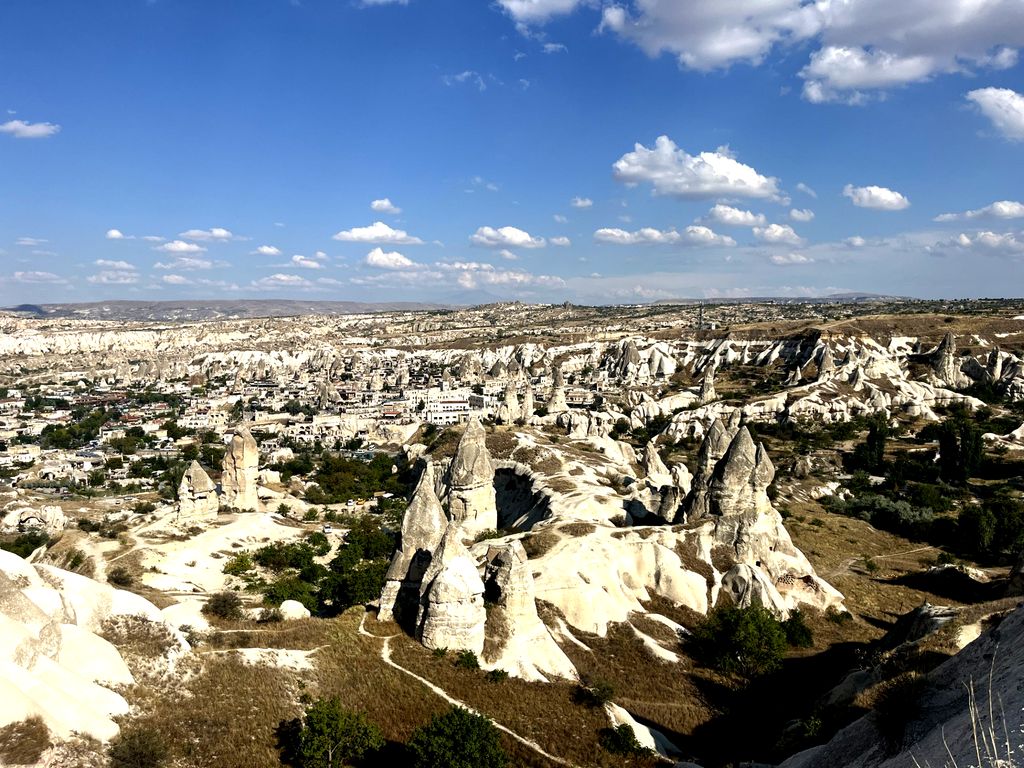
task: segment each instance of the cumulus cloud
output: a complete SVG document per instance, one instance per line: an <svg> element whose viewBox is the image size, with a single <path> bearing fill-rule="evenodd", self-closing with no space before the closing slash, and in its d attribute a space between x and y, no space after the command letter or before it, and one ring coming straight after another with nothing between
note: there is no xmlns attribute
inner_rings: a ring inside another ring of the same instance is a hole
<svg viewBox="0 0 1024 768"><path fill-rule="evenodd" d="M97 266L103 269L119 270L124 271L132 271L138 269L134 265L122 260L114 260L98 259L93 263Z"/></svg>
<svg viewBox="0 0 1024 768"><path fill-rule="evenodd" d="M308 280L298 275L282 273L275 273L275 274L256 280L252 281L251 286L259 290L302 289L312 288L314 284Z"/></svg>
<svg viewBox="0 0 1024 768"><path fill-rule="evenodd" d="M333 235L333 239L340 241L373 244L404 245L418 245L424 243L421 239L410 235L405 231L393 228L385 223L378 221L366 227L359 227L341 231Z"/></svg>
<svg viewBox="0 0 1024 768"><path fill-rule="evenodd" d="M653 228L642 228L632 232L617 228L604 228L596 230L593 237L597 242L616 245L705 245L728 246L735 245L735 241L730 237L717 234L706 226L690 225L681 233L674 229L664 231Z"/></svg>
<svg viewBox="0 0 1024 768"><path fill-rule="evenodd" d="M989 87L970 91L966 96L1006 139L1013 141L1024 141L1024 95L1007 88L999 88Z"/></svg>
<svg viewBox="0 0 1024 768"><path fill-rule="evenodd" d="M281 255L280 249L274 246L266 245L261 245L251 252L252 255L277 256Z"/></svg>
<svg viewBox="0 0 1024 768"><path fill-rule="evenodd" d="M189 240L195 240L207 242L221 242L236 239L232 232L224 228L214 227L208 230L198 229L190 229L184 232L179 233L178 237Z"/></svg>
<svg viewBox="0 0 1024 768"><path fill-rule="evenodd" d="M122 240L128 238L120 230L112 228L107 230L105 234L105 239L116 240Z"/></svg>
<svg viewBox="0 0 1024 768"><path fill-rule="evenodd" d="M751 167L736 160L728 148L722 147L713 152L702 152L695 156L678 147L668 136L657 137L653 150L637 142L633 151L625 154L612 165L616 180L632 185L647 183L652 185L654 194L690 199L704 199L720 197L744 197L768 199L781 199L777 179L764 176Z"/></svg>
<svg viewBox="0 0 1024 768"><path fill-rule="evenodd" d="M551 237L549 241L552 245L560 247L566 247L571 246L571 242L570 238L563 236L559 236L555 237Z"/></svg>
<svg viewBox="0 0 1024 768"><path fill-rule="evenodd" d="M26 247L36 247L48 243L47 239L31 237L19 237L15 242L16 245Z"/></svg>
<svg viewBox="0 0 1024 768"><path fill-rule="evenodd" d="M799 182L796 186L797 190L813 198L817 199L818 196L816 191L808 185L803 182Z"/></svg>
<svg viewBox="0 0 1024 768"><path fill-rule="evenodd" d="M68 283L66 279L54 273L46 271L17 271L13 273L12 278L14 282L33 284L61 284Z"/></svg>
<svg viewBox="0 0 1024 768"><path fill-rule="evenodd" d="M593 203L592 199L584 197L577 196L570 201L571 207L579 209L584 209L592 207Z"/></svg>
<svg viewBox="0 0 1024 768"><path fill-rule="evenodd" d="M15 119L0 123L0 133L6 134L18 139L38 139L50 137L58 133L61 129L60 125L47 122L37 123L33 123Z"/></svg>
<svg viewBox="0 0 1024 768"><path fill-rule="evenodd" d="M1016 233L1012 232L998 233L991 231L980 231L972 233L962 233L949 240L939 242L929 249L940 253L953 250L965 253L981 255L1014 256L1024 254L1024 233Z"/></svg>
<svg viewBox="0 0 1024 768"><path fill-rule="evenodd" d="M809 222L813 220L815 216L814 212L810 209L791 209L789 215L792 220L799 222Z"/></svg>
<svg viewBox="0 0 1024 768"><path fill-rule="evenodd" d="M103 270L98 273L91 275L86 278L88 282L92 284L111 285L125 285L139 283L139 276L137 272L126 270Z"/></svg>
<svg viewBox="0 0 1024 768"><path fill-rule="evenodd" d="M299 254L295 254L291 258L290 262L288 266L297 268L312 269L320 269L324 266L319 261Z"/></svg>
<svg viewBox="0 0 1024 768"><path fill-rule="evenodd" d="M372 211L392 215L397 215L401 213L402 209L394 205L389 198L385 198L373 200L370 205Z"/></svg>
<svg viewBox="0 0 1024 768"><path fill-rule="evenodd" d="M790 225L782 225L773 223L765 227L756 227L752 230L755 237L762 242L772 244L780 244L799 245L803 243L803 239L796 233Z"/></svg>
<svg viewBox="0 0 1024 768"><path fill-rule="evenodd" d="M159 246L155 246L154 249L162 252L176 254L192 254L204 252L206 248L197 244L185 242L181 240L175 240L163 244Z"/></svg>
<svg viewBox="0 0 1024 768"><path fill-rule="evenodd" d="M740 209L724 204L715 204L704 219L708 221L728 226L737 226L752 227L766 224L766 217L762 214L755 214L747 210Z"/></svg>
<svg viewBox="0 0 1024 768"><path fill-rule="evenodd" d="M958 213L945 213L935 217L934 222L945 222L966 219L986 218L1005 219L1024 218L1024 203L1013 201L998 201L982 208Z"/></svg>
<svg viewBox="0 0 1024 768"><path fill-rule="evenodd" d="M909 200L903 195L893 190L883 187L871 185L862 187L855 187L848 183L843 190L843 195L849 198L855 206L877 210L896 211L906 209L910 204Z"/></svg>
<svg viewBox="0 0 1024 768"><path fill-rule="evenodd" d="M553 220L557 223L563 224L568 222L568 218L561 214L553 214Z"/></svg>
<svg viewBox="0 0 1024 768"><path fill-rule="evenodd" d="M399 252L384 252L379 246L370 252L365 258L365 263L369 266L381 269L390 270L404 270L416 268L416 263L409 259Z"/></svg>
<svg viewBox="0 0 1024 768"><path fill-rule="evenodd" d="M793 252L785 254L773 254L769 257L769 261L776 265L787 266L811 263L815 260L811 257L801 253Z"/></svg>
<svg viewBox="0 0 1024 768"><path fill-rule="evenodd" d="M847 238L843 241L845 245L855 248L859 248L865 246L867 243L866 239L860 236L852 236Z"/></svg>
<svg viewBox="0 0 1024 768"><path fill-rule="evenodd" d="M900 0L746 0L742 2L672 2L665 0L604 3L599 30L631 41L652 57L664 53L674 56L682 67L705 71L726 68L740 62L758 65L776 48L794 48L811 41L810 61L803 71L805 97L813 101L858 102L869 92L926 80L941 73L973 71L979 68L1006 69L1017 63L1017 49L1024 44L1024 6L1017 0ZM597 5L590 0L497 0L502 8L516 21L522 31L579 8Z"/></svg>
<svg viewBox="0 0 1024 768"><path fill-rule="evenodd" d="M161 281L166 284L173 285L187 285L193 283L187 277L175 274L169 274L161 277Z"/></svg>
<svg viewBox="0 0 1024 768"><path fill-rule="evenodd" d="M546 243L544 237L534 237L527 232L518 228L510 226L501 227L496 229L488 226L481 226L470 238L471 243L478 246L493 248L524 248L531 249L543 247Z"/></svg>
<svg viewBox="0 0 1024 768"><path fill-rule="evenodd" d="M158 262L154 264L154 268L164 270L171 270L171 269L188 271L212 269L215 263L207 259L198 258L186 256L181 256L169 262Z"/></svg>

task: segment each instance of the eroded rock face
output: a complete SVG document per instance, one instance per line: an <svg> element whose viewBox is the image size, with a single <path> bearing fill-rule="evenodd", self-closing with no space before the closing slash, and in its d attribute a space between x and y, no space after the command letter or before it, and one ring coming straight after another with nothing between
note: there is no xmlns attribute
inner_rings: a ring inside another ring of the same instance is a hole
<svg viewBox="0 0 1024 768"><path fill-rule="evenodd" d="M716 516L758 514L771 510L771 505L766 492L775 475L774 467L762 445L755 445L746 427L741 427L732 440L723 458L716 464L709 490L709 513Z"/></svg>
<svg viewBox="0 0 1024 768"><path fill-rule="evenodd" d="M7 532L34 530L44 531L51 536L55 536L64 531L67 525L67 520L62 509L55 505L44 505L40 509L24 508L15 509L4 515L2 529Z"/></svg>
<svg viewBox="0 0 1024 768"><path fill-rule="evenodd" d="M208 519L217 515L219 508L219 500L215 484L206 472L197 461L193 460L189 467L184 474L178 489L178 518L186 520Z"/></svg>
<svg viewBox="0 0 1024 768"><path fill-rule="evenodd" d="M575 667L554 641L537 614L533 576L529 568L526 552L520 541L516 540L499 547L492 547L488 552L485 576L485 597L492 607L487 613L487 642L484 649L484 665L503 669L523 679L545 681L551 677L577 679Z"/></svg>
<svg viewBox="0 0 1024 768"><path fill-rule="evenodd" d="M461 439L449 471L450 492L448 498L451 519L462 532L465 538L470 539L484 531L498 528L494 485L494 469L486 443L486 433L479 420L475 418L470 420Z"/></svg>
<svg viewBox="0 0 1024 768"><path fill-rule="evenodd" d="M429 568L424 576L421 589L419 621L420 639L425 647L432 649L470 650L479 656L484 648L486 613L483 597L484 585L475 562L462 542L462 532L454 524L449 526Z"/></svg>
<svg viewBox="0 0 1024 768"><path fill-rule="evenodd" d="M434 489L436 480L433 463L427 462L403 519L400 549L396 551L388 571L380 602L379 620L386 621L395 618L402 624L405 619L415 620L422 581L443 538L448 522Z"/></svg>
<svg viewBox="0 0 1024 768"><path fill-rule="evenodd" d="M963 373L961 360L956 355L956 345L955 338L951 332L947 332L939 345L933 354L933 370L935 378L946 386L955 389L963 388L970 385L971 379Z"/></svg>
<svg viewBox="0 0 1024 768"><path fill-rule="evenodd" d="M237 509L259 509L259 503L257 493L259 450L256 442L248 428L242 427L233 436L224 457L223 466L223 474L221 483L225 505Z"/></svg>
<svg viewBox="0 0 1024 768"><path fill-rule="evenodd" d="M717 394L715 388L715 365L708 365L706 369L703 377L699 394L699 404L704 405L712 402L717 399Z"/></svg>
<svg viewBox="0 0 1024 768"><path fill-rule="evenodd" d="M705 518L710 512L710 500L709 491L716 464L725 455L734 433L717 417L706 432L698 452L696 468L693 475L689 493L672 522L677 523Z"/></svg>

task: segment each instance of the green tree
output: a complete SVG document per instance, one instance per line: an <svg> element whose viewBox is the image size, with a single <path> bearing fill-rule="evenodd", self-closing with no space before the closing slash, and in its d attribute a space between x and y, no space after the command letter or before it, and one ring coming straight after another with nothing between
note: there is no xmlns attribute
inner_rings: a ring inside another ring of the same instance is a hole
<svg viewBox="0 0 1024 768"><path fill-rule="evenodd" d="M940 473L943 479L949 483L962 484L977 471L983 458L983 447L982 432L973 422L961 417L953 417L943 422L939 432Z"/></svg>
<svg viewBox="0 0 1024 768"><path fill-rule="evenodd" d="M297 768L337 768L352 764L368 753L384 747L385 740L379 728L368 720L364 714L345 709L337 698L318 699L307 708L301 720L283 724L279 729L283 745L282 761Z"/></svg>
<svg viewBox="0 0 1024 768"><path fill-rule="evenodd" d="M782 625L767 609L760 605L753 605L747 608L720 607L713 610L694 630L689 642L697 657L706 664L726 674L737 674L749 678L770 672L779 668L787 643L786 633Z"/></svg>
<svg viewBox="0 0 1024 768"><path fill-rule="evenodd" d="M482 715L472 713L462 707L452 707L447 713L435 716L429 723L417 729L413 734L408 745L413 757L413 768L504 768L510 764L508 756L500 745L499 732L491 721Z"/></svg>

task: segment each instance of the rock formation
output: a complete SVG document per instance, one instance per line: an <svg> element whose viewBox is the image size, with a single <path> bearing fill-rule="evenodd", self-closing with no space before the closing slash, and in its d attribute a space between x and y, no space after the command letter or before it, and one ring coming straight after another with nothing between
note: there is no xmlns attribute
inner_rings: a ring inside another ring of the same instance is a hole
<svg viewBox="0 0 1024 768"><path fill-rule="evenodd" d="M401 546L395 553L388 571L380 602L378 620L385 621L395 618L401 624L415 619L422 580L444 535L447 525L447 519L435 492L435 475L432 462L427 462L402 522Z"/></svg>
<svg viewBox="0 0 1024 768"><path fill-rule="evenodd" d="M244 426L235 432L224 455L221 485L225 504L231 508L245 510L256 510L259 506L257 490L259 455L259 448L249 429Z"/></svg>
<svg viewBox="0 0 1024 768"><path fill-rule="evenodd" d="M494 485L494 469L486 443L486 433L479 419L471 418L459 443L448 474L450 491L448 495L449 512L451 519L465 538L472 539L482 532L496 529L498 525Z"/></svg>
<svg viewBox="0 0 1024 768"><path fill-rule="evenodd" d="M422 580L418 620L420 639L424 646L431 649L469 650L479 656L484 649L486 613L483 597L484 585L475 562L462 542L462 533L454 522L448 528Z"/></svg>
<svg viewBox="0 0 1024 768"><path fill-rule="evenodd" d="M193 460L183 476L178 489L178 509L177 516L179 520L189 520L208 519L217 515L219 508L219 500L216 490L216 485L197 461Z"/></svg>
<svg viewBox="0 0 1024 768"><path fill-rule="evenodd" d="M3 516L2 530L6 532L18 532L30 530L38 530L43 531L52 537L64 531L67 525L67 520L62 509L55 505L44 505L38 510L30 508L17 508Z"/></svg>
<svg viewBox="0 0 1024 768"><path fill-rule="evenodd" d="M715 388L715 374L716 370L714 365L711 364L706 367L699 392L698 401L702 406L717 400L717 394Z"/></svg>
<svg viewBox="0 0 1024 768"><path fill-rule="evenodd" d="M484 595L491 607L487 614L487 641L484 647L484 662L486 666L504 669L515 676L530 680L546 680L550 677L577 679L576 670L571 662L557 645L538 616L536 609L534 583L522 542L515 540L499 547L492 547L488 550Z"/></svg>
<svg viewBox="0 0 1024 768"><path fill-rule="evenodd" d="M733 434L721 420L716 418L706 433L698 451L696 468L693 474L690 490L674 522L681 522L700 519L707 516L710 510L710 498L708 494L714 470L717 463L725 454L728 449Z"/></svg>

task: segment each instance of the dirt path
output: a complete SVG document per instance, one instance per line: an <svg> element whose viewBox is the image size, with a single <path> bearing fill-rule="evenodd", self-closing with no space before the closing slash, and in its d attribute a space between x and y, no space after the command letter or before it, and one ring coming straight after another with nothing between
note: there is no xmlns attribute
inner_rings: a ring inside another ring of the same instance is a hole
<svg viewBox="0 0 1024 768"><path fill-rule="evenodd" d="M390 641L395 635L381 637L371 633L364 628L366 616L365 612L358 627L359 634L384 641L379 655L385 664L416 680L449 703L467 710L475 714L482 714L467 704L451 696L441 688L426 679L396 663L391 657ZM496 728L538 754L554 763L572 768L581 768L570 762L555 756L545 751L539 744L516 733L507 727L491 719L491 721Z"/></svg>

